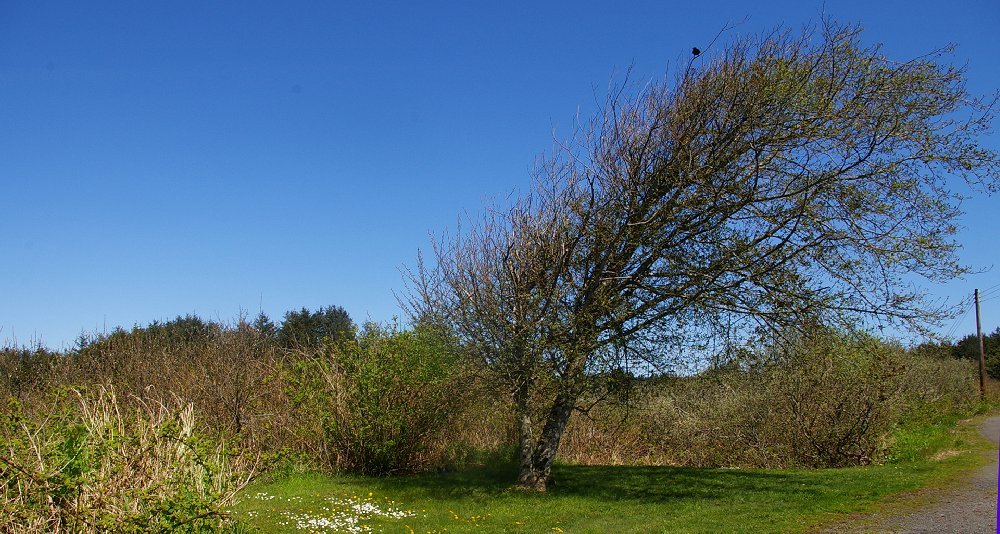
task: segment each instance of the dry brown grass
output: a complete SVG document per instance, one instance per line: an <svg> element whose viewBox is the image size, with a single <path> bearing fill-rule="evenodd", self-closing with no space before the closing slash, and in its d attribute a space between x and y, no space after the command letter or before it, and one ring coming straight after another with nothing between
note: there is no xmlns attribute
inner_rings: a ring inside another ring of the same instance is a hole
<svg viewBox="0 0 1000 534"><path fill-rule="evenodd" d="M212 444L197 435L193 404L176 399L170 404L140 400L126 405L111 388L103 388L91 395L73 391L50 407L51 413L42 417L7 416L1 429L5 444L0 454L0 531L33 532L134 532L154 530L196 530L218 525L223 517L221 511L256 472L256 461L251 457L231 454L220 444Z"/></svg>

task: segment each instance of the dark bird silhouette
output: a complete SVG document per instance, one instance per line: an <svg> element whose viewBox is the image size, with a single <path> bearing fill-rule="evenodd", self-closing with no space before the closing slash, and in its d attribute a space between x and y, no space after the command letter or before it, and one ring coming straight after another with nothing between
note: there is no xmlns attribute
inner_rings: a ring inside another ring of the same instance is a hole
<svg viewBox="0 0 1000 534"><path fill-rule="evenodd" d="M701 50L698 48L697 47L693 47L692 50L692 54L695 56L697 56L701 54Z"/></svg>

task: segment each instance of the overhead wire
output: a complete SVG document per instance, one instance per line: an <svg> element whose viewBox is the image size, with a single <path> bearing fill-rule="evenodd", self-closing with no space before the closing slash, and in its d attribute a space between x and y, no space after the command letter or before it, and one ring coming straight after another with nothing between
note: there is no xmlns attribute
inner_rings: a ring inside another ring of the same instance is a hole
<svg viewBox="0 0 1000 534"><path fill-rule="evenodd" d="M944 337L947 339L951 339L952 337L957 331L962 323L971 311L973 307L973 303L968 299L964 300L965 309L964 313L959 317L956 320L949 329Z"/></svg>
<svg viewBox="0 0 1000 534"><path fill-rule="evenodd" d="M981 297L987 296L1000 295L1000 284L998 284L979 292Z"/></svg>

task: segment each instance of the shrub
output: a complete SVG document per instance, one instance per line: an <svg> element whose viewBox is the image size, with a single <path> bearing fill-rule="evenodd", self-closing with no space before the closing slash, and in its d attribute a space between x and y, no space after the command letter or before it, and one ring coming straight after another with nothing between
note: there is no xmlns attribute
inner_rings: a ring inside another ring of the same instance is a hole
<svg viewBox="0 0 1000 534"><path fill-rule="evenodd" d="M326 357L312 364L322 378L323 419L322 424L326 446L336 467L355 472L372 475L421 470L439 461L444 452L441 441L436 439L443 432L450 416L462 406L462 382L455 345L447 337L431 327L419 326L410 332L368 324L357 339L330 346Z"/></svg>
<svg viewBox="0 0 1000 534"><path fill-rule="evenodd" d="M61 358L59 354L48 350L40 346L34 348L9 346L0 348L0 399L11 397L24 400L36 392L50 389L56 381Z"/></svg>
<svg viewBox="0 0 1000 534"><path fill-rule="evenodd" d="M975 369L971 363L919 354L868 336L821 330L756 351L744 353L744 359L695 376L647 379L638 383L635 406L603 405L587 416L576 415L560 454L572 461L595 463L650 463L692 466L773 467L823 467L857 465L884 461L891 452L897 428L911 421L935 422L973 408L976 400Z"/></svg>
<svg viewBox="0 0 1000 534"><path fill-rule="evenodd" d="M0 417L0 434L3 444L0 459L0 531L39 532L96 532L199 531L212 530L222 525L224 517L221 510L254 474L254 464L242 456L229 454L221 443L214 442L196 433L193 406L179 401L172 405L140 403L141 408L129 408L121 402L112 389L102 389L93 396L70 390L50 400L47 413L32 414L15 404Z"/></svg>
<svg viewBox="0 0 1000 534"><path fill-rule="evenodd" d="M772 379L775 396L773 417L767 422L785 428L790 462L811 467L835 467L867 464L880 460L888 445L887 438L895 423L901 419L905 409L905 363L902 350L867 336L854 339L828 331L818 331L796 342L788 349L787 364L770 371L779 373L778 380Z"/></svg>
<svg viewBox="0 0 1000 534"><path fill-rule="evenodd" d="M282 353L270 336L242 320L234 325L207 323L191 317L129 331L119 330L81 344L81 348L62 359L66 376L61 378L62 384L76 386L114 386L125 403L168 401L175 395L195 403L200 421L215 434L266 450L279 447L283 430L277 423L284 421L287 414L275 414L276 409L283 409L283 387L272 379Z"/></svg>

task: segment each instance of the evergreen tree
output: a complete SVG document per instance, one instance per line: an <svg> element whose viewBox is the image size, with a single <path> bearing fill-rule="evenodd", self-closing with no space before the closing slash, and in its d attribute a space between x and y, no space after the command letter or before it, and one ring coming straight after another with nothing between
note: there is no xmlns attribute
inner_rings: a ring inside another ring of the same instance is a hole
<svg viewBox="0 0 1000 534"><path fill-rule="evenodd" d="M283 323L277 334L279 344L285 348L304 349L315 348L329 342L336 342L354 338L356 326L344 308L337 306L330 306L313 312L304 307L298 311L290 311L285 314Z"/></svg>

